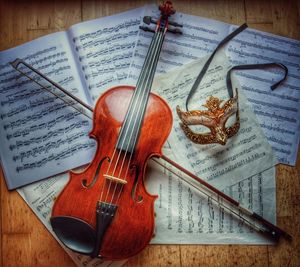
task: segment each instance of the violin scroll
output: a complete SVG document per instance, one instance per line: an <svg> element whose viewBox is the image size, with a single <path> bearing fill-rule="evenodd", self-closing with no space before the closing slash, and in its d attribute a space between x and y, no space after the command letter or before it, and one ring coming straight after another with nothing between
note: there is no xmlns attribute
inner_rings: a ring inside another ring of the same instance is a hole
<svg viewBox="0 0 300 267"><path fill-rule="evenodd" d="M154 19L150 16L144 16L143 21L146 25L155 24L157 28L153 29L152 28L145 26L140 26L140 30L141 29L145 31L156 33L158 30L165 32L167 31L174 34L182 34L181 30L175 27L182 27L182 25L176 22L169 21L168 19L171 15L175 14L176 10L173 7L171 1L166 1L164 4L159 6L159 10L161 11L161 17L157 20ZM168 26L172 26L171 28Z"/></svg>
<svg viewBox="0 0 300 267"><path fill-rule="evenodd" d="M166 18L167 18L172 15L175 14L176 10L174 9L171 1L167 1L165 2L161 5L159 5L159 10L161 11L161 15Z"/></svg>

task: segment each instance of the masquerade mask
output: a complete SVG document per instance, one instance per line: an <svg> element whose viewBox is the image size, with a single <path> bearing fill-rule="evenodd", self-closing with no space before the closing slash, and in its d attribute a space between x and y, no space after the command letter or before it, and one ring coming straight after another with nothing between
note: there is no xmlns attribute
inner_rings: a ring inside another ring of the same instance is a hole
<svg viewBox="0 0 300 267"><path fill-rule="evenodd" d="M231 98L225 102L216 97L212 96L209 97L203 106L207 108L207 110L196 110L184 112L177 106L177 113L181 121L180 125L186 136L195 143L200 144L205 144L218 143L222 145L225 145L228 139L233 136L238 132L240 125L238 97L238 91L236 88L234 98L232 92L231 71L239 69L241 70L250 69L260 69L268 67L275 67L273 66L281 67L285 72L284 78L270 87L273 91L280 83L286 79L288 70L284 65L277 63L269 63L267 64L262 64L244 65L236 66L230 69L227 74L227 79L226 79L228 91ZM202 125L210 129L210 133L195 133L188 125ZM227 128L226 123L230 117L234 115L235 113L235 123Z"/></svg>
<svg viewBox="0 0 300 267"><path fill-rule="evenodd" d="M196 110L184 112L177 106L176 110L179 117L181 121L180 125L185 134L189 139L195 143L200 144L205 144L218 143L222 145L226 144L227 140L238 132L240 125L239 115L238 100L238 93L236 89L236 95L225 102L214 96L210 96L209 98L203 106L207 108L207 110ZM188 125L201 125L205 126L210 129L210 133L195 133ZM236 121L232 126L228 127L225 126L228 119L235 114L236 116Z"/></svg>
<svg viewBox="0 0 300 267"><path fill-rule="evenodd" d="M211 96L207 99L206 104L202 105L208 110L198 110L188 111L188 103L191 97L199 85L213 58L219 48L247 27L247 25L243 24L223 40L220 43L209 58L198 76L190 91L186 101L186 107L187 111L182 111L178 105L176 109L178 115L181 121L180 126L187 137L193 142L199 144L205 144L218 143L222 145L225 145L228 139L236 134L240 127L238 96L238 89L235 90L235 96L233 96L231 77L231 72L234 70L261 69L271 67L281 67L285 72L284 78L270 87L273 91L280 83L286 79L288 70L283 64L277 63L242 65L232 67L227 73L226 82L228 91L230 98L226 101L221 100L217 97ZM193 131L190 126L194 126L197 125L201 125L209 128L210 132L205 132L201 133ZM235 122L230 126L226 125L227 121L235 114Z"/></svg>

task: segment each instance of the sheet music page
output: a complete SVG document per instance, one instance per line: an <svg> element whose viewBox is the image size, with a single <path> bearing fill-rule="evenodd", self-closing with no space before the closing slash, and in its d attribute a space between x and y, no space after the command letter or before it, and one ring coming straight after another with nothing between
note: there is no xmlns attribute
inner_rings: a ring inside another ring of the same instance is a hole
<svg viewBox="0 0 300 267"><path fill-rule="evenodd" d="M185 14L177 12L170 17L170 21L173 21L183 25L182 31L182 35L169 33L166 34L157 69L157 72L165 72L173 68L207 55L210 54L217 45L228 33L230 25L219 21ZM139 34L129 75L129 82L135 84L144 61L147 51L152 39L153 33L149 32L145 32L141 30ZM150 16L154 19L159 19L160 13L156 5L146 5L145 15ZM155 24L150 24L149 28L155 28Z"/></svg>
<svg viewBox="0 0 300 267"><path fill-rule="evenodd" d="M273 244L273 241L236 218L226 210L211 200L211 198L203 195L170 172L151 162L148 170L148 174L146 184L148 191L152 194L158 195L155 205L156 218L155 225L155 235L151 242L153 244ZM274 223L276 218L275 179L275 166L271 168L257 175L252 176L233 184L229 184L222 190L228 195L240 202L242 205L256 212ZM165 149L164 153L178 162L179 158L174 156L172 152Z"/></svg>
<svg viewBox="0 0 300 267"><path fill-rule="evenodd" d="M236 71L236 74L249 101L252 105L255 113L266 136L277 156L279 162L294 165L296 164L297 154L300 135L300 41L295 40L251 29L247 29L232 40L228 45L226 51L232 65L278 62L286 65L289 73L286 81L273 91L270 90L270 86L281 79L283 72L277 68L266 70Z"/></svg>
<svg viewBox="0 0 300 267"><path fill-rule="evenodd" d="M9 190L34 181L54 175L90 162L94 153L95 142L87 136L92 126L88 119L56 97L22 75L8 64L17 58L21 58L34 67L84 101L87 101L87 96L82 88L81 75L78 70L65 32L59 32L35 40L11 49L0 52L0 130L1 148L0 152L2 165Z"/></svg>
<svg viewBox="0 0 300 267"><path fill-rule="evenodd" d="M25 186L17 190L25 201L57 241L79 267L107 267L109 266L114 267L118 267L123 265L127 261L105 261L101 259L95 258L93 259L87 256L82 255L74 252L65 247L59 240L54 233L50 224L50 220L52 208L54 201L54 199L58 196L59 192L63 189L69 178L69 174L68 173L60 175L29 185Z"/></svg>
<svg viewBox="0 0 300 267"><path fill-rule="evenodd" d="M86 82L87 87L93 101L96 102L97 98L106 90L114 86L121 84L126 84L126 79L128 74L128 70L136 43L140 24L145 8L143 7L114 15L81 23L73 26L69 30L69 35L77 52L77 59L82 68Z"/></svg>
<svg viewBox="0 0 300 267"><path fill-rule="evenodd" d="M154 91L167 100L173 112L173 128L168 142L174 154L173 158L198 176L230 195L244 205L260 214L269 220L275 222L276 209L275 184L275 171L274 166L276 162L271 148L261 130L253 112L241 90L239 88L239 99L241 126L237 135L230 138L224 147L218 144L204 145L197 145L187 139L179 126L179 120L175 110L177 105L184 106L188 91L208 57L196 61L159 76L155 78L153 86ZM241 225L240 221L234 221L229 214L224 214L220 208L212 204L209 199L201 198L190 188L167 171L162 175L163 171L152 167L152 173L146 183L151 192L160 195L156 203L157 217L157 233L152 243L250 243L265 244L272 243L272 241ZM225 85L225 78L229 64L224 52L220 51L216 55L202 83L192 100L190 110L202 109L201 105L206 98L212 94L223 99L228 99L227 89ZM240 87L233 76L234 89Z"/></svg>
<svg viewBox="0 0 300 267"><path fill-rule="evenodd" d="M213 185L222 190L227 184L232 184L268 169L277 163L272 150L259 126L258 122L241 89L239 89L240 128L237 134L228 140L225 146L217 144L199 145L191 142L184 134L179 125L180 121L176 112L176 105L185 110L185 102L189 91L208 57L204 57L167 73L156 77L153 84L152 91L157 93L167 101L172 110L173 118L173 128L168 140L172 148L179 155L189 161L183 163L187 169L191 170L196 175L208 181ZM206 103L207 98L211 95L216 96L224 101L229 98L225 81L227 71L229 67L229 63L223 51L219 51L212 62L210 67L202 82L191 100L189 106L190 110L207 110L202 105ZM235 79L233 79L233 88L240 88ZM230 116L231 121L230 126L234 123L235 116Z"/></svg>

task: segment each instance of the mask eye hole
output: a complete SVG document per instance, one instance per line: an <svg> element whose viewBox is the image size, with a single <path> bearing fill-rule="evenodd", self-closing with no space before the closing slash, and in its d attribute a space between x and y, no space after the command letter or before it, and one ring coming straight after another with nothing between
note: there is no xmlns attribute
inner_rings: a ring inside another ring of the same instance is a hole
<svg viewBox="0 0 300 267"><path fill-rule="evenodd" d="M195 133L202 134L209 133L211 132L210 128L207 127L203 125L198 124L200 125L189 125L189 128Z"/></svg>
<svg viewBox="0 0 300 267"><path fill-rule="evenodd" d="M233 126L236 121L236 114L232 114L227 120L225 123L225 127L226 129L232 126Z"/></svg>

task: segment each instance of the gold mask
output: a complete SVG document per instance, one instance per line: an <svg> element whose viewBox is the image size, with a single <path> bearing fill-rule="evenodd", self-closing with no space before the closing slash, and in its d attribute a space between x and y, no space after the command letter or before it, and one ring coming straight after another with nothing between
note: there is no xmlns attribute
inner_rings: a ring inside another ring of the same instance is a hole
<svg viewBox="0 0 300 267"><path fill-rule="evenodd" d="M186 136L192 141L199 144L205 144L218 143L222 145L226 144L227 140L238 132L240 124L238 101L238 93L236 89L236 96L233 96L233 92L231 84L230 72L233 68L227 73L227 86L230 99L225 102L216 97L210 96L205 105L202 105L208 109L206 110L200 110L188 111L188 104L190 99L197 89L202 79L207 71L212 60L218 50L225 44L241 32L247 28L247 24L243 24L228 35L219 43L206 62L195 81L187 97L186 104L186 112L182 111L177 105L177 113L181 121L180 125ZM188 125L202 125L210 129L210 132L200 133L195 133ZM235 123L231 126L226 128L226 123L232 115L236 114Z"/></svg>
<svg viewBox="0 0 300 267"><path fill-rule="evenodd" d="M200 144L205 144L218 143L222 145L225 145L228 139L235 135L238 131L240 127L239 109L238 100L238 89L235 90L236 94L233 96L231 77L231 72L234 70L262 69L272 67L279 67L284 70L284 77L279 81L272 85L270 89L274 90L282 82L287 78L288 70L286 66L280 63L266 63L264 64L256 64L240 65L232 67L227 73L226 82L229 95L231 98L225 102L214 96L210 96L205 105L202 105L208 109L204 110L183 111L177 106L177 113L181 121L180 125L186 136L195 143ZM195 133L188 125L202 125L210 129L210 132L202 133ZM197 83L195 82L187 99L186 107L192 93L200 82L202 79L197 79ZM236 114L235 121L232 126L227 127L226 123L232 115ZM201 75L203 76L203 71Z"/></svg>
<svg viewBox="0 0 300 267"><path fill-rule="evenodd" d="M272 91L282 82L287 78L288 70L286 66L280 63L276 63L250 64L234 66L227 72L226 81L227 88L230 98L225 102L216 97L210 96L205 105L202 105L208 109L206 110L200 110L188 111L188 104L190 99L197 89L201 81L209 67L210 64L217 51L225 44L248 27L245 23L232 32L221 41L214 50L204 65L191 88L186 100L186 112L181 110L177 105L177 113L181 121L180 125L186 136L195 143L200 144L205 144L218 143L222 145L225 145L228 139L236 134L240 127L239 109L238 100L238 93L237 88L235 96L233 96L233 91L231 79L231 72L234 70L238 70L261 69L275 67L280 67L284 72L284 77L279 81L271 86ZM195 133L190 127L190 125L202 125L210 129L210 132L200 133ZM227 127L226 123L230 117L236 114L235 121L232 126Z"/></svg>
<svg viewBox="0 0 300 267"><path fill-rule="evenodd" d="M238 131L240 127L240 123L238 101L238 92L236 88L236 95L225 102L214 96L210 96L206 102L203 106L207 108L207 110L196 110L184 112L177 105L176 110L178 115L181 121L180 125L185 134L189 139L195 143L201 144L205 144L218 143L222 145L226 145L227 139L235 135ZM201 125L205 126L211 130L207 133L195 133L188 125ZM226 127L226 122L232 115L236 114L236 119L233 125L229 127Z"/></svg>

